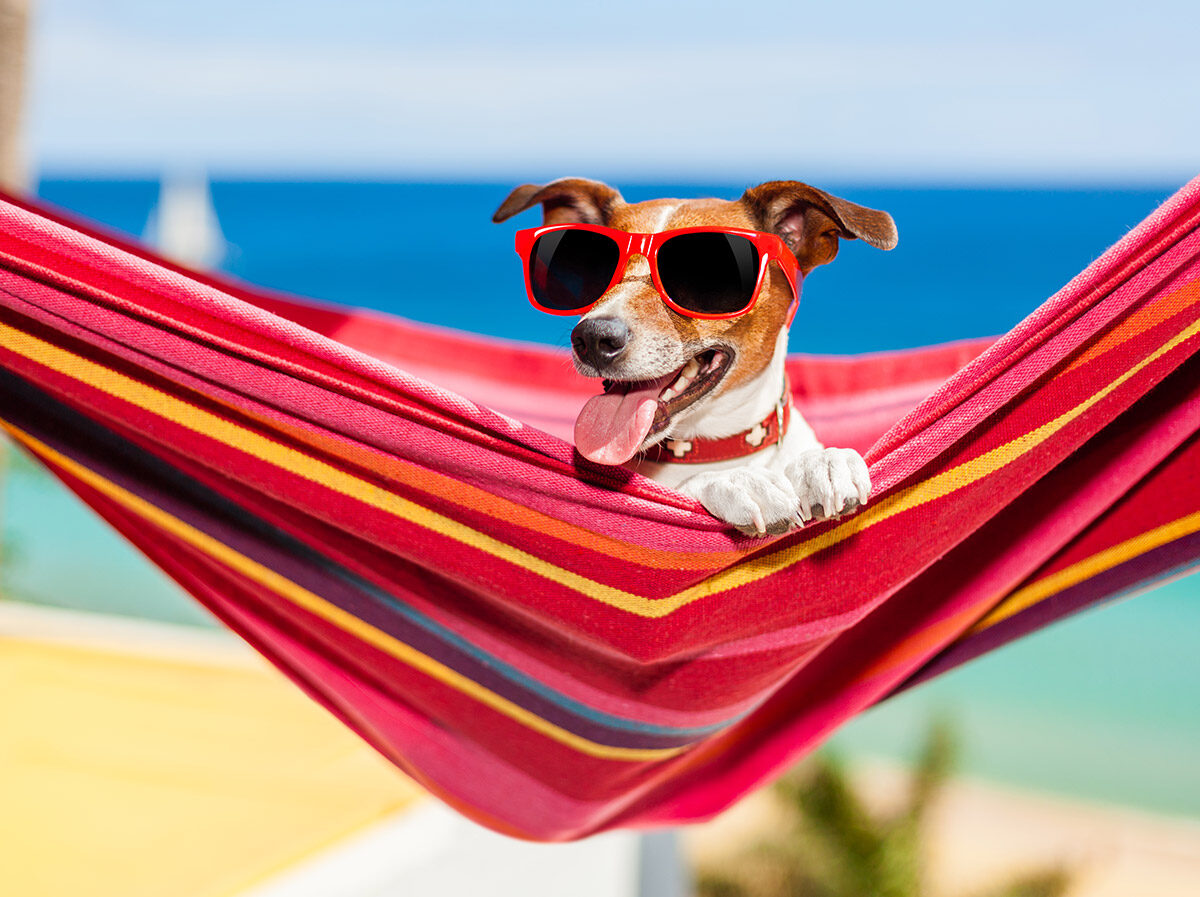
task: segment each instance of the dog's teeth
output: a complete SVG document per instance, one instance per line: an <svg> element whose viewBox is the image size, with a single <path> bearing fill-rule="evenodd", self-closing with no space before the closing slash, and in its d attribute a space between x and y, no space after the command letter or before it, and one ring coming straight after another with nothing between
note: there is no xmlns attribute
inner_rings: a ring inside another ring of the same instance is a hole
<svg viewBox="0 0 1200 897"><path fill-rule="evenodd" d="M694 379L701 369L696 358L692 358L681 372L681 379L685 378L689 380Z"/></svg>
<svg viewBox="0 0 1200 897"><path fill-rule="evenodd" d="M674 398L677 394L676 390L672 387L667 387L660 395L660 400L669 401Z"/></svg>

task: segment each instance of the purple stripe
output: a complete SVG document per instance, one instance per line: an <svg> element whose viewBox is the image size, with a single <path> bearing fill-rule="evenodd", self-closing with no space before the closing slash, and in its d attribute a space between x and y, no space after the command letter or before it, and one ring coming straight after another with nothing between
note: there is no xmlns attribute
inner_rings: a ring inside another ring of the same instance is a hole
<svg viewBox="0 0 1200 897"><path fill-rule="evenodd" d="M550 691L543 683L530 680L515 668L470 646L459 648L430 629L443 627L428 618L424 627L415 619L424 617L391 594L338 565L285 532L256 517L147 452L121 439L119 435L46 396L22 379L0 371L0 396L4 396L4 417L45 444L102 477L373 626L555 725L598 743L622 747L667 748L689 744L726 727L733 720L698 728L664 726L611 715ZM417 595L432 603L462 604L461 589L430 571L410 565L401 578L394 575L390 584L395 592ZM348 658L363 676L370 676L380 688L397 694L395 681L382 681L357 658Z"/></svg>
<svg viewBox="0 0 1200 897"><path fill-rule="evenodd" d="M1099 603L1118 598L1140 587L1200 564L1200 531L1180 538L1136 557L1045 598L1033 606L1002 620L975 634L962 639L941 652L895 690L893 694L919 684L1040 628Z"/></svg>

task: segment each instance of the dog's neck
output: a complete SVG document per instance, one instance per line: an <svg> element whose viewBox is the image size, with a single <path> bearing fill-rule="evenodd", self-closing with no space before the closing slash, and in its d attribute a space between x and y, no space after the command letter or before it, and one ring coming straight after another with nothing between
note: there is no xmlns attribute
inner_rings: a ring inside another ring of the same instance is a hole
<svg viewBox="0 0 1200 897"><path fill-rule="evenodd" d="M712 439L727 437L752 428L773 412L780 398L783 388L788 336L788 328L783 328L778 335L773 356L763 371L749 382L715 398L693 417L686 418L673 427L670 436L675 440Z"/></svg>

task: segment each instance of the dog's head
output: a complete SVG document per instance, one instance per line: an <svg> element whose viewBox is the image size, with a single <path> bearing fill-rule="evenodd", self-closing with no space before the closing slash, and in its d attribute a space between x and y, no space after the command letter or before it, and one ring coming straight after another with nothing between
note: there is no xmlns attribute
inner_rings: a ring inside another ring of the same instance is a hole
<svg viewBox="0 0 1200 897"><path fill-rule="evenodd" d="M585 456L602 463L620 464L704 414L713 403L760 378L783 343L794 296L784 272L772 262L754 307L736 318L700 319L679 314L664 302L650 276L649 261L635 254L618 280L582 318L571 334L575 365L582 375L605 378L605 393L589 401L576 424L576 445ZM541 203L546 225L574 223L593 224L633 233L651 233L693 227L728 227L777 234L796 258L800 276L835 259L841 239L861 238L877 248L892 249L897 239L894 223L888 213L862 207L797 181L773 181L751 188L735 201L658 199L629 205L615 189L594 180L565 178L543 185L526 184L515 189L492 216L497 223Z"/></svg>

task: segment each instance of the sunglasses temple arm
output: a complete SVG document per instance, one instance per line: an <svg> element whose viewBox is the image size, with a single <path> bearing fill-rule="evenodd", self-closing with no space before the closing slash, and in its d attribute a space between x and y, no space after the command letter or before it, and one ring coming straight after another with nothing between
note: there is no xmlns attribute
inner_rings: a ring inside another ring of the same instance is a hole
<svg viewBox="0 0 1200 897"><path fill-rule="evenodd" d="M786 321L786 326L790 329L799 307L801 289L803 278L797 266L789 271L785 268L784 272L793 293L793 298L788 311Z"/></svg>

